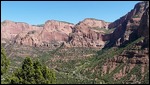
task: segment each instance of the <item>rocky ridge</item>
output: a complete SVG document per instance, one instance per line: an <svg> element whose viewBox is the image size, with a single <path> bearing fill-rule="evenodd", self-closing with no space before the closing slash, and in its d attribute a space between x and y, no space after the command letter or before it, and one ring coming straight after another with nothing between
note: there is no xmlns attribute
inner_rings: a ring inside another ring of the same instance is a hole
<svg viewBox="0 0 150 85"><path fill-rule="evenodd" d="M144 2L140 2L135 5L134 9L133 9L128 13L119 19L108 25L110 26L107 27L112 28L117 28L114 31L111 35L109 39L110 39L110 42L106 45L107 47L114 46L119 46L124 44L130 41L132 41L136 39L137 39L137 28L139 27L141 19L142 19L142 16L143 14L149 6L149 2L145 1Z"/></svg>
<svg viewBox="0 0 150 85"><path fill-rule="evenodd" d="M5 21L1 23L2 25L2 31L1 29L2 35L1 40L5 41L5 39L10 40L11 40L16 44L33 46L40 47L38 46L52 47L59 46L64 43L65 43L66 46L85 47L83 46L93 47L97 47L99 46L95 46L101 43L101 45L104 45L104 43L102 40L102 39L101 35L105 33L102 29L101 31L99 28L107 29L109 23L105 22L101 20L91 19L92 18L88 18L80 22L76 25L69 23L60 21L52 20L47 20L43 26L35 26L37 25L32 26L28 24L9 21ZM76 39L78 39L77 35L78 36L82 37L81 42L80 42ZM91 42L96 43L94 46L90 45ZM100 30L94 29L97 28ZM75 36L77 37L72 37Z"/></svg>

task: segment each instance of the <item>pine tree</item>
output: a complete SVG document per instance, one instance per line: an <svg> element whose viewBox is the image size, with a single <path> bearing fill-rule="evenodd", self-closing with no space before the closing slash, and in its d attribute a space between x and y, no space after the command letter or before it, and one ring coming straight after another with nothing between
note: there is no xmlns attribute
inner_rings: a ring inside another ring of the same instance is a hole
<svg viewBox="0 0 150 85"><path fill-rule="evenodd" d="M22 76L25 81L24 84L25 82L28 83L31 82L29 83L34 83L34 72L33 63L31 59L32 58L26 57L23 63L21 72Z"/></svg>
<svg viewBox="0 0 150 85"><path fill-rule="evenodd" d="M1 75L2 75L7 72L9 65L9 61L6 56L6 54L4 48L1 48Z"/></svg>
<svg viewBox="0 0 150 85"><path fill-rule="evenodd" d="M56 83L56 79L55 74L51 69L48 69L45 65L43 66L38 60L34 62L31 60L32 59L28 57L24 59L22 66L23 67L14 72L13 76L10 78L10 84L49 84Z"/></svg>
<svg viewBox="0 0 150 85"><path fill-rule="evenodd" d="M44 83L44 79L43 75L41 71L42 67L41 63L37 60L36 62L35 60L34 67L35 71L35 75L34 75L36 83L40 84L41 82L41 84Z"/></svg>
<svg viewBox="0 0 150 85"><path fill-rule="evenodd" d="M54 71L53 71L49 69L47 68L49 67L43 66L42 72L45 79L45 83L50 84L55 84L56 83L56 79Z"/></svg>

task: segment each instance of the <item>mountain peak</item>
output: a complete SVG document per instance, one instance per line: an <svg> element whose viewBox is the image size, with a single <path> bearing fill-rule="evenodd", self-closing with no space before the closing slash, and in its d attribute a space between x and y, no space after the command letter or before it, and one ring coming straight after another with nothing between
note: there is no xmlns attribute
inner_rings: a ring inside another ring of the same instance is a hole
<svg viewBox="0 0 150 85"><path fill-rule="evenodd" d="M46 24L47 23L61 23L70 24L74 25L74 24L69 22L56 20L48 20L44 23Z"/></svg>
<svg viewBox="0 0 150 85"><path fill-rule="evenodd" d="M0 23L9 23L14 21L9 20L5 20Z"/></svg>

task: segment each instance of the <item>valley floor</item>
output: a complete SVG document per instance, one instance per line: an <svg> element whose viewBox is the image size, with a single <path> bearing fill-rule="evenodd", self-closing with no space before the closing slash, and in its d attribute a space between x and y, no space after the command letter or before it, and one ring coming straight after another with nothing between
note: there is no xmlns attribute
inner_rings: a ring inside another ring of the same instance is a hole
<svg viewBox="0 0 150 85"><path fill-rule="evenodd" d="M45 50L39 49L39 48L15 45L15 46L11 45L7 45L5 48L8 56L11 62L9 72L10 74L17 68L21 66L23 59L27 56L29 56L35 60L38 59L44 64L51 68L55 70L58 85L59 84L105 84L103 83L119 84L124 83L128 84L132 84L149 83L149 56L148 58L149 51L145 49L139 47L135 45L142 40L143 40L143 38L139 38L133 42L123 47L117 48L115 47L103 49L99 51L99 49L87 48L78 47L70 48L66 48L62 46L52 50L50 49ZM131 54L127 54L130 53L134 53L137 56L134 57L132 58ZM141 55L143 52L144 56L145 57L135 57ZM147 61L142 61L145 59L147 59ZM135 52L139 49L138 53ZM140 53L142 53L141 54L137 54ZM139 60L142 59L144 59L143 60Z"/></svg>

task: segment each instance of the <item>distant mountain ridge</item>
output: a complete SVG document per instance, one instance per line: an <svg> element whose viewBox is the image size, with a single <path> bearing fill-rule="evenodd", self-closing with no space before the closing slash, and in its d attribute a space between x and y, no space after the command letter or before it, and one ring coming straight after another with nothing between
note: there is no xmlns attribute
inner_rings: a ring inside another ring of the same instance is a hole
<svg viewBox="0 0 150 85"><path fill-rule="evenodd" d="M1 31L2 35L1 40L3 41L7 39L8 40L12 40L13 43L21 44L21 45L38 46L53 46L52 42L57 42L54 44L58 43L58 45L63 44L61 43L66 43L66 45L70 47L70 46L78 46L80 47L85 46L89 46L86 44L92 42L90 41L85 42L86 45L81 45L80 42L77 42L73 40L75 43L75 45L72 42L69 42L70 40L72 36L71 36L73 33L79 35L77 34L79 33L74 33L77 28L80 27L81 27L80 32L81 30L86 31L85 29L91 30L93 33L97 33L91 28L103 28L107 30L108 24L110 24L104 21L91 18L88 18L84 20L75 25L74 24L62 21L53 20L49 20L45 22L46 23L40 26L36 25L30 25L26 23L16 22L11 21L7 20L1 23L2 25L2 29ZM100 31L99 33L104 33L104 31ZM88 38L92 39L90 37ZM70 43L69 45L68 42ZM88 35L90 36L92 35ZM96 41L98 41L97 39Z"/></svg>
<svg viewBox="0 0 150 85"><path fill-rule="evenodd" d="M103 21L105 20L100 20L92 18L87 18L74 25L74 24L67 22L63 21L51 20L46 21L45 24L39 25L30 25L26 23L9 21L10 20L6 20L2 22L1 21L2 28L1 26L1 31L2 35L1 39L3 42L7 42L4 40L10 40L14 43L21 44L19 45L39 46L48 46L46 47L52 46L53 48L54 44L52 44L52 42L56 42L59 47L63 42L68 47L88 47L103 48L105 44L105 47L115 46L119 46L135 38L136 40L136 37L132 37L132 36L137 34L135 32L139 26L143 14L149 6L149 3L145 1L144 2L140 2L135 5L134 9L133 9L125 15L119 19L111 23L107 22ZM106 41L110 41L109 42L106 46ZM108 33L106 32L110 30L113 30Z"/></svg>

